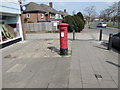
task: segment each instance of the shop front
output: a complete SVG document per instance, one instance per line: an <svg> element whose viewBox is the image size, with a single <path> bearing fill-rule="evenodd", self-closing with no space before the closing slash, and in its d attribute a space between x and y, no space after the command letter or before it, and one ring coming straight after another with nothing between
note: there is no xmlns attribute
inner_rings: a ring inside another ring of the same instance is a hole
<svg viewBox="0 0 120 90"><path fill-rule="evenodd" d="M2 47L0 48L2 48L9 45L19 41L23 40L23 35L21 25L21 21L20 14L21 14L20 10L20 6L18 0L12 0L14 1L8 0L4 0L4 2L3 0L1 4L3 5L0 5L0 44Z"/></svg>

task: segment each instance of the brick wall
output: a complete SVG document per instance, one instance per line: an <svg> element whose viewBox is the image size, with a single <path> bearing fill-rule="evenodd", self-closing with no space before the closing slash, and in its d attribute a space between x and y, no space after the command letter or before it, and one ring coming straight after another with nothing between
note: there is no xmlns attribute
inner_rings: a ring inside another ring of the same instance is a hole
<svg viewBox="0 0 120 90"><path fill-rule="evenodd" d="M35 23L36 21L37 23L37 17L38 19L37 13L30 13L30 16L29 21L31 21Z"/></svg>
<svg viewBox="0 0 120 90"><path fill-rule="evenodd" d="M43 13L33 13L29 13L29 17L28 21L32 21L33 23L37 23L37 21L44 20L46 19ZM27 12L26 14L21 15L23 16L23 19L27 18L28 14ZM41 17L42 15L43 14L43 17Z"/></svg>
<svg viewBox="0 0 120 90"><path fill-rule="evenodd" d="M37 23L37 21L44 20L55 20L55 18L50 18L50 15L46 16L45 17L44 13L29 13L29 17L28 21L32 21L33 23ZM23 19L27 18L28 14L27 12L26 14L21 15L23 16Z"/></svg>

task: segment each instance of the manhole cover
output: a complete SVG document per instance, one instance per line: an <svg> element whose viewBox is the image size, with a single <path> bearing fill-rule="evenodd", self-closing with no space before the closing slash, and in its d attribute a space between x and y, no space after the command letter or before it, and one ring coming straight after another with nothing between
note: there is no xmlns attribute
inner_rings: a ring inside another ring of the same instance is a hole
<svg viewBox="0 0 120 90"><path fill-rule="evenodd" d="M97 74L95 74L95 77L99 80L103 79L102 78L102 76Z"/></svg>

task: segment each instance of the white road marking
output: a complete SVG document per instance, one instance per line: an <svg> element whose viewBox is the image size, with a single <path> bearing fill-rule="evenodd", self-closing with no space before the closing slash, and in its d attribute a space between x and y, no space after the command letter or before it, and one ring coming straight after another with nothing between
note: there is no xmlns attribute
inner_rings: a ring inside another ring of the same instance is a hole
<svg viewBox="0 0 120 90"><path fill-rule="evenodd" d="M14 69L20 65L18 64L15 65L6 72L10 72Z"/></svg>
<svg viewBox="0 0 120 90"><path fill-rule="evenodd" d="M26 66L26 64L17 64L15 65L6 72L21 72Z"/></svg>

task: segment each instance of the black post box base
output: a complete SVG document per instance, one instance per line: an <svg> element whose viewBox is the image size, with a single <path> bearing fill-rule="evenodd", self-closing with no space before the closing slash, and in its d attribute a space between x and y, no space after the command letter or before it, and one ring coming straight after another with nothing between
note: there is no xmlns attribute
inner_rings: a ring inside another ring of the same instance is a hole
<svg viewBox="0 0 120 90"><path fill-rule="evenodd" d="M66 49L60 49L60 55L68 55L68 48Z"/></svg>

